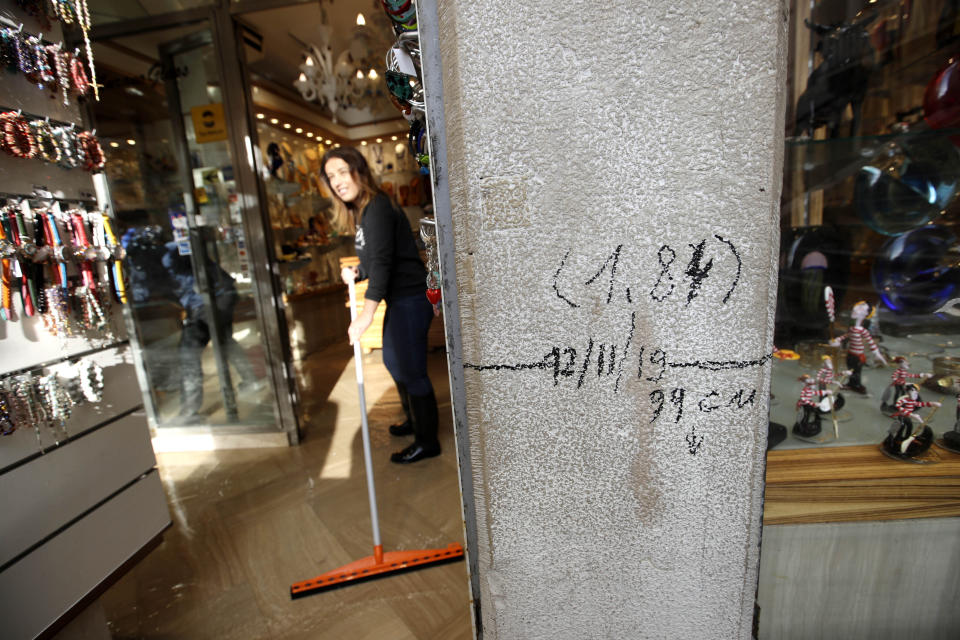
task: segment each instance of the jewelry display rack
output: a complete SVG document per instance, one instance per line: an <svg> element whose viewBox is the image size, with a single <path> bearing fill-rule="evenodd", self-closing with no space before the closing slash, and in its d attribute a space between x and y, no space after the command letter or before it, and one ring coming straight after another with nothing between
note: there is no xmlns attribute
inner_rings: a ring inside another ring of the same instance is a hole
<svg viewBox="0 0 960 640"><path fill-rule="evenodd" d="M15 291L12 317L0 320L0 387L10 388L14 381L28 376L58 380L57 391L77 380L71 392L80 402L64 412L55 393L39 394L29 413L42 416L33 424L25 424L22 415L0 440L0 597L0 625L6 638L51 637L131 565L156 545L171 522L151 443L122 304L116 302L104 310L105 326L85 328L70 335L50 333L40 316L25 314ZM26 199L32 206L58 203L64 212L74 207L107 212L106 183L102 175L0 152L0 204ZM78 130L86 129L78 99L72 96L67 106L56 88L40 89L23 75L0 69L0 107L57 123L75 123ZM48 26L21 10L15 1L0 2L0 27L21 27L25 33L41 34L44 42L62 42L77 25L64 30L56 19ZM56 265L71 283L80 283L82 274L76 263L61 261ZM104 278L109 258L99 257L93 268ZM79 56L87 63L89 51L81 42Z"/></svg>

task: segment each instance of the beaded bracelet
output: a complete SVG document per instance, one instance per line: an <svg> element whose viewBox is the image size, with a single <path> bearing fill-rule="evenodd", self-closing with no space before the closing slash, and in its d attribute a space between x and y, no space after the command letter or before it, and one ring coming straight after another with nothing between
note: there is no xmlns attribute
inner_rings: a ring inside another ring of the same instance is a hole
<svg viewBox="0 0 960 640"><path fill-rule="evenodd" d="M87 131L83 131L76 136L77 146L83 165L85 169L92 172L103 168L105 161L105 157L101 146L95 135L91 132Z"/></svg>
<svg viewBox="0 0 960 640"><path fill-rule="evenodd" d="M41 410L45 410L48 425L54 433L55 443L59 444L56 427L59 427L65 438L69 437L66 427L66 421L71 417L73 404L67 392L60 383L56 373L51 373L40 378L37 384L41 403Z"/></svg>
<svg viewBox="0 0 960 640"><path fill-rule="evenodd" d="M24 376L16 378L11 388L12 394L11 400L18 423L24 422L33 425L40 451L44 452L40 430L40 423L45 420L45 411L38 405L34 383L34 379L30 376Z"/></svg>
<svg viewBox="0 0 960 640"><path fill-rule="evenodd" d="M81 58L75 53L70 59L70 77L72 81L74 89L78 96L82 96L86 94L90 88L91 84L86 72L84 64Z"/></svg>
<svg viewBox="0 0 960 640"><path fill-rule="evenodd" d="M35 158L40 152L27 121L14 112L5 112L0 115L0 131L2 131L2 139L0 145L7 153L22 158Z"/></svg>
<svg viewBox="0 0 960 640"><path fill-rule="evenodd" d="M16 61L17 67L21 73L28 76L32 76L35 71L35 67L33 62L32 49L23 41L18 32L12 40L12 46Z"/></svg>
<svg viewBox="0 0 960 640"><path fill-rule="evenodd" d="M101 365L85 360L78 365L79 380L80 388L86 400L92 403L98 403L102 400L104 387L103 370Z"/></svg>
<svg viewBox="0 0 960 640"><path fill-rule="evenodd" d="M73 291L80 304L82 316L82 322L84 329L89 330L105 328L107 324L105 314L99 300L93 291L86 286L79 286Z"/></svg>
<svg viewBox="0 0 960 640"><path fill-rule="evenodd" d="M39 155L45 162L52 163L58 163L62 155L56 139L53 133L50 123L44 120L35 120L30 123L37 146L39 150Z"/></svg>
<svg viewBox="0 0 960 640"><path fill-rule="evenodd" d="M77 18L76 10L72 0L52 0L52 2L54 13L64 24L69 25L73 24Z"/></svg>
<svg viewBox="0 0 960 640"><path fill-rule="evenodd" d="M31 53L33 61L34 73L29 77L41 88L50 85L56 81L54 68L49 63L49 57L47 49L40 36L30 36L26 38L25 43Z"/></svg>
<svg viewBox="0 0 960 640"><path fill-rule="evenodd" d="M57 80L63 99L63 105L68 107L69 103L70 77L69 72L70 58L69 54L61 51L62 47L60 43L55 45L50 45L46 48L48 57L52 62L56 72Z"/></svg>
<svg viewBox="0 0 960 640"><path fill-rule="evenodd" d="M76 137L73 133L72 127L64 126L52 128L52 135L56 138L61 154L59 165L66 169L76 168L80 163L80 153L78 153Z"/></svg>
<svg viewBox="0 0 960 640"><path fill-rule="evenodd" d="M0 389L0 435L6 436L11 434L17 429L12 417L7 391Z"/></svg>
<svg viewBox="0 0 960 640"><path fill-rule="evenodd" d="M68 300L65 293L65 289L61 286L46 287L45 292L48 308L47 313L43 315L43 319L45 327L52 335L60 337L65 337L73 335L73 328L70 319Z"/></svg>

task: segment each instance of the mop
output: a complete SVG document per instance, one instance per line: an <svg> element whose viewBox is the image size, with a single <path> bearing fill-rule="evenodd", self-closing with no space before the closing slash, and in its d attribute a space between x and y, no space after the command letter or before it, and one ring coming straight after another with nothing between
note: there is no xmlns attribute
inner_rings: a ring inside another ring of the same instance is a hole
<svg viewBox="0 0 960 640"><path fill-rule="evenodd" d="M311 579L295 583L290 587L291 598L294 599L322 591L350 585L363 581L459 560L464 554L463 547L457 543L451 543L444 549L409 550L384 552L381 543L374 479L373 475L368 421L366 410L360 341L355 340L353 347L361 413L362 438L373 538L373 555L365 557ZM355 286L351 281L348 285L351 316L352 321L356 319Z"/></svg>

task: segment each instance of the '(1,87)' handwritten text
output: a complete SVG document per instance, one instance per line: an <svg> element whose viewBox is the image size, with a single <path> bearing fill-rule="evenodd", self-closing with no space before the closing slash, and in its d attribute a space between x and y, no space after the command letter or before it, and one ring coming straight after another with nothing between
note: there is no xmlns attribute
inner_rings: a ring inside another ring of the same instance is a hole
<svg viewBox="0 0 960 640"><path fill-rule="evenodd" d="M718 283L723 291L719 303L726 304L737 289L742 271L742 260L734 243L719 235L714 235L712 239L702 239L698 244L689 244L690 256L686 266L680 270L676 264L678 255L676 250L667 244L662 245L656 254L660 270L650 283L634 282L632 287L627 282L622 269L618 272L624 247L621 243L606 258L597 271L583 281L583 285L588 287L602 281L607 284L606 303L610 304L614 299L614 293L621 293L626 302L632 304L637 296L637 290L646 291L650 299L660 304L673 296L682 282L685 289L686 305L690 305L702 292L713 271L715 254L732 256L736 264L736 271L731 280ZM553 279L553 289L558 297L563 300L572 308L581 307L580 302L574 300L564 281L568 278L566 271L570 250L561 260Z"/></svg>

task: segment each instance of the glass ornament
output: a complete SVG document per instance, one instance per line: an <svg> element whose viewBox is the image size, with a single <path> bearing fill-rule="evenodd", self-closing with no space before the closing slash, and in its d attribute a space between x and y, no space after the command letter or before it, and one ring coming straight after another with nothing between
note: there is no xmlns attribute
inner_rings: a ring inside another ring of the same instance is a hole
<svg viewBox="0 0 960 640"><path fill-rule="evenodd" d="M871 229L888 236L896 236L928 223L951 203L960 189L960 151L945 136L925 134L910 134L883 146L870 165L862 167L855 178L854 201L858 214Z"/></svg>
<svg viewBox="0 0 960 640"><path fill-rule="evenodd" d="M872 267L873 286L887 307L897 313L930 313L960 294L960 270L957 266L957 238L948 230L942 226L928 225L901 235L888 241L881 249Z"/></svg>
<svg viewBox="0 0 960 640"><path fill-rule="evenodd" d="M927 85L923 99L923 105L924 119L932 129L953 128L960 126L960 59L955 57L950 59L934 76Z"/></svg>

